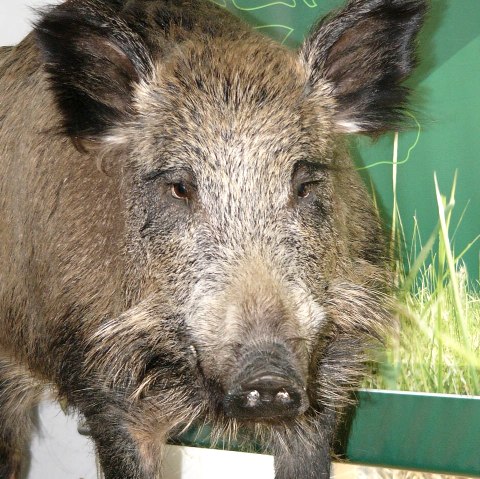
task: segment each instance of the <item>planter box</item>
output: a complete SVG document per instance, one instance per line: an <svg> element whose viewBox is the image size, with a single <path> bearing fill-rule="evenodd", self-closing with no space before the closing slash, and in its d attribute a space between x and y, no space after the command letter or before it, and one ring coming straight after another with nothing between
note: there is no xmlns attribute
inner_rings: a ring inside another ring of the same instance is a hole
<svg viewBox="0 0 480 479"><path fill-rule="evenodd" d="M431 472L461 474L480 477L480 397L473 397L375 390L360 390L358 394L359 403L346 422L345 429L341 435L344 446L337 452L349 462L374 466L421 470ZM210 447L208 429L188 431L174 443L189 446ZM224 443L219 445L220 448L225 447Z"/></svg>
<svg viewBox="0 0 480 479"><path fill-rule="evenodd" d="M359 391L359 405L355 411L345 452L345 456L351 461L364 464L458 474L475 475L480 476L480 397L472 397L449 395L371 390Z"/></svg>

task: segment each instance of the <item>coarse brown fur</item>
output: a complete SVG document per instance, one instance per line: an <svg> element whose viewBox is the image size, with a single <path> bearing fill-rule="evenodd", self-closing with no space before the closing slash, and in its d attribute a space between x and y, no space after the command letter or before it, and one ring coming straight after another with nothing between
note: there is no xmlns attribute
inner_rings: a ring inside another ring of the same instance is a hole
<svg viewBox="0 0 480 479"><path fill-rule="evenodd" d="M342 10L321 21L298 53L262 37L218 7L203 0L89 0L69 1L45 13L33 33L17 46L0 51L0 479L17 478L30 430L29 415L43 388L52 387L87 418L107 478L143 479L159 477L164 441L194 424L211 423L214 437L254 439L275 456L276 479L323 478L328 476L330 448L338 416L361 377L368 347L392 324L388 303L388 277L381 229L371 202L351 162L343 136L345 132L377 133L399 125L408 92L400 85L414 65L414 41L426 7L421 0L351 0ZM243 420L225 413L227 392L243 380L249 366L278 353L280 365L306 391L295 416Z"/></svg>

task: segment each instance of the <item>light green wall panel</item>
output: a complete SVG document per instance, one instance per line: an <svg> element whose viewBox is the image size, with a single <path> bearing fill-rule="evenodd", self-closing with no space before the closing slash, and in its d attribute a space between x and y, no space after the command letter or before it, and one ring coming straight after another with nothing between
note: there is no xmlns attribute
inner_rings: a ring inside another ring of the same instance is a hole
<svg viewBox="0 0 480 479"><path fill-rule="evenodd" d="M434 191L433 173L437 172L441 190L446 194L450 191L454 173L458 170L458 178L454 224L466 206L466 212L460 228L455 237L455 247L457 254L480 233L480 0L432 0L429 17L420 38L420 66L410 82L415 91L413 111L421 126L420 137L406 164L399 166L398 183L399 208L403 218L407 238L412 237L413 215L417 215L423 239L427 239L437 222L437 210ZM293 47L298 46L316 20L332 9L342 4L340 0L218 0L218 2L265 33ZM367 138L354 139L354 150L359 167L381 161L392 161L392 135L387 135L373 143ZM373 181L388 223L392 207L391 166L380 165L367 170ZM465 257L472 279L478 279L480 243L476 243ZM400 134L399 160L404 159L408 150L415 142L418 133L414 130Z"/></svg>

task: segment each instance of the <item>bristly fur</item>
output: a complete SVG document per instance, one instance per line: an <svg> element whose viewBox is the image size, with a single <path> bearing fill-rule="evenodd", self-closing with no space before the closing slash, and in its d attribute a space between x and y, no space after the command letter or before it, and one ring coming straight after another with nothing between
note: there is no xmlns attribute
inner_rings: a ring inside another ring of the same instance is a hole
<svg viewBox="0 0 480 479"><path fill-rule="evenodd" d="M356 0L321 21L297 53L266 39L208 0L70 0L45 12L34 30L18 47L0 50L0 347L0 477L17 478L30 432L29 413L48 384L86 417L107 479L159 479L164 442L194 425L209 424L213 440L257 445L275 456L276 479L327 479L330 469L330 448L343 410L362 377L369 349L380 343L393 321L390 311L388 264L380 222L349 156L342 132L358 131L375 134L398 124L407 98L402 82L415 64L415 40L426 6L421 0ZM273 370L299 398L295 406L244 416L229 408L238 389L252 379L269 381Z"/></svg>

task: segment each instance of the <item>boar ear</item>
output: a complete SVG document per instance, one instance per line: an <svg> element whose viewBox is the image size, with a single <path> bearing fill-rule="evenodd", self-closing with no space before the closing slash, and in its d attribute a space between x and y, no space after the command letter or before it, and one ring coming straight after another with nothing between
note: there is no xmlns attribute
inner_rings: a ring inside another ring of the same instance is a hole
<svg viewBox="0 0 480 479"><path fill-rule="evenodd" d="M114 12L109 10L99 2L86 0L82 2L68 2L52 9L43 16L36 26L35 31L56 100L63 117L63 130L75 140L90 140L99 141L106 132L115 125L128 119L133 113L133 89L135 84L146 78L151 70L151 61L149 53L142 39Z"/></svg>
<svg viewBox="0 0 480 479"><path fill-rule="evenodd" d="M338 131L376 133L397 128L401 125L409 91L401 83L410 73L415 65L415 37L422 24L426 9L426 2L422 0L350 0L344 8L321 20L304 43L301 53L308 68L310 88L330 89L336 104L335 121Z"/></svg>

